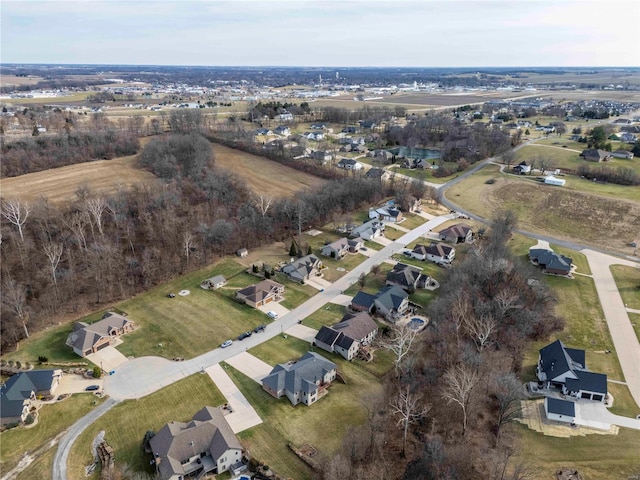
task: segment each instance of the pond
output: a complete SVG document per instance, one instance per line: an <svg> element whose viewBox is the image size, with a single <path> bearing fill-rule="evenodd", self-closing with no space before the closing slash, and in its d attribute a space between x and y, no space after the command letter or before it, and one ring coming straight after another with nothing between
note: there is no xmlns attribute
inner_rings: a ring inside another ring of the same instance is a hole
<svg viewBox="0 0 640 480"><path fill-rule="evenodd" d="M409 147L401 146L387 150L397 157L402 157L412 159L435 159L440 158L441 152L437 149L413 148Z"/></svg>

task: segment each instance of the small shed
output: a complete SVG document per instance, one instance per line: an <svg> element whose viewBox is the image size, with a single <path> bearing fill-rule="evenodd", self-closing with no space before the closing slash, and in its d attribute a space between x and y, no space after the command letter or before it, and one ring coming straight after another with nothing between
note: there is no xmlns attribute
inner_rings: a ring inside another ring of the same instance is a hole
<svg viewBox="0 0 640 480"><path fill-rule="evenodd" d="M227 281L225 277L221 275L217 275L205 280L201 284L201 288L209 290L215 290L225 285Z"/></svg>
<svg viewBox="0 0 640 480"><path fill-rule="evenodd" d="M241 248L236 251L236 255L239 257L243 258L248 256L248 250L245 248Z"/></svg>
<svg viewBox="0 0 640 480"><path fill-rule="evenodd" d="M549 397L545 397L544 404L545 414L549 420L567 423L574 423L575 419L575 403L573 402Z"/></svg>
<svg viewBox="0 0 640 480"><path fill-rule="evenodd" d="M544 183L550 185L560 186L564 186L566 182L566 180L555 177L551 175L545 177Z"/></svg>

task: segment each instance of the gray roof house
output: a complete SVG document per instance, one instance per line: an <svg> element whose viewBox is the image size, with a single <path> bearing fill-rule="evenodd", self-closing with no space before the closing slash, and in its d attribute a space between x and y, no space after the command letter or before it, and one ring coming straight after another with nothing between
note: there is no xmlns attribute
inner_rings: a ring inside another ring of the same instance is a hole
<svg viewBox="0 0 640 480"><path fill-rule="evenodd" d="M409 306L409 295L403 289L396 285L384 287L374 295L359 291L352 300L351 309L355 311L363 311L380 315L389 321L393 322L404 315Z"/></svg>
<svg viewBox="0 0 640 480"><path fill-rule="evenodd" d="M294 406L300 403L311 405L328 393L329 384L336 378L336 364L313 352L308 352L296 361L277 365L262 381L263 389L276 398L280 398L285 395Z"/></svg>
<svg viewBox="0 0 640 480"><path fill-rule="evenodd" d="M567 348L559 339L539 350L539 358L536 373L539 381L545 383L547 388L552 387L561 388L563 393L575 397L603 402L607 394L607 375L590 372L586 367L584 350Z"/></svg>
<svg viewBox="0 0 640 480"><path fill-rule="evenodd" d="M610 153L604 150L596 149L585 149L579 156L585 160L595 162L599 162L606 161L610 159Z"/></svg>
<svg viewBox="0 0 640 480"><path fill-rule="evenodd" d="M349 360L353 359L357 354L361 345L367 345L371 343L377 334L378 329L377 325L367 312L361 312L354 314L346 314L340 322L330 327L324 326L319 330L314 340L315 345L327 351L337 353Z"/></svg>
<svg viewBox="0 0 640 480"><path fill-rule="evenodd" d="M225 285L227 281L225 277L221 275L217 275L203 281L200 286L204 289L209 290L214 290L220 288Z"/></svg>
<svg viewBox="0 0 640 480"><path fill-rule="evenodd" d="M411 251L411 257L421 260L428 260L437 263L451 263L455 257L455 248L445 244L435 244L430 246L418 245Z"/></svg>
<svg viewBox="0 0 640 480"><path fill-rule="evenodd" d="M544 402L544 407L546 415L549 420L557 421L567 423L573 423L575 419L575 403L571 401L563 400L550 397L545 397Z"/></svg>
<svg viewBox="0 0 640 480"><path fill-rule="evenodd" d="M50 370L33 370L26 372L22 372L12 376L0 387L0 420L2 426L23 423L28 415L32 403L37 397L41 395L45 396L52 395L55 391L63 374L62 369Z"/></svg>
<svg viewBox="0 0 640 480"><path fill-rule="evenodd" d="M349 242L347 238L342 238L323 246L321 250L322 255L337 259L341 259L349 251L350 247Z"/></svg>
<svg viewBox="0 0 640 480"><path fill-rule="evenodd" d="M459 223L451 226L445 229L440 232L440 238L441 240L456 244L459 243L468 243L472 241L473 235L472 228L468 225L463 223Z"/></svg>
<svg viewBox="0 0 640 480"><path fill-rule="evenodd" d="M352 229L350 235L353 239L359 237L365 240L371 240L380 236L382 236L385 228L383 223L376 219L374 219L357 226Z"/></svg>
<svg viewBox="0 0 640 480"><path fill-rule="evenodd" d="M293 261L282 267L281 272L288 276L292 280L299 283L302 283L312 277L317 275L322 267L321 261L315 255L311 254Z"/></svg>
<svg viewBox="0 0 640 480"><path fill-rule="evenodd" d="M83 357L109 346L115 338L126 333L133 331L134 327L134 322L123 316L113 312L107 312L101 320L92 324L88 324L84 322L76 322L73 327L73 331L68 337L66 341L66 345L72 347L75 353Z"/></svg>
<svg viewBox="0 0 640 480"><path fill-rule="evenodd" d="M285 289L285 286L272 280L266 279L254 285L248 286L236 292L236 299L254 308L259 307L271 302L282 300L282 295Z"/></svg>
<svg viewBox="0 0 640 480"><path fill-rule="evenodd" d="M196 413L190 422L172 422L165 425L149 442L155 460L156 468L159 478L163 480L181 480L188 476L195 476L199 478L208 473L223 473L242 460L242 447L219 408L205 407Z"/></svg>
<svg viewBox="0 0 640 480"><path fill-rule="evenodd" d="M568 276L571 274L572 259L556 253L550 250L531 248L529 251L529 258L533 263L543 267L545 273Z"/></svg>
<svg viewBox="0 0 640 480"><path fill-rule="evenodd" d="M385 170L377 167L373 167L366 172L365 176L368 178L376 179L381 180L385 180L389 178L389 173Z"/></svg>
<svg viewBox="0 0 640 480"><path fill-rule="evenodd" d="M363 165L355 159L343 158L338 162L337 167L349 170L361 170L363 167Z"/></svg>
<svg viewBox="0 0 640 480"><path fill-rule="evenodd" d="M421 273L423 269L401 263L397 263L387 275L386 280L386 285L396 285L408 292L413 292L419 288L424 288L431 283L430 277Z"/></svg>

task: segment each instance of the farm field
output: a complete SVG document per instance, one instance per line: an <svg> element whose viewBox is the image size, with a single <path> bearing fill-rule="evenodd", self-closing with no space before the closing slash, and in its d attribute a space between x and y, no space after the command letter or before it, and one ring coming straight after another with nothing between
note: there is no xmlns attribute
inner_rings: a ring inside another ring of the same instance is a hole
<svg viewBox="0 0 640 480"><path fill-rule="evenodd" d="M23 175L16 177L4 178L0 180L0 189L4 198L18 198L25 201L34 202L43 196L48 198L50 202L57 203L70 200L78 188L85 185L95 192L110 193L120 186L130 186L141 183L151 183L156 181L156 177L149 172L135 167L136 155L107 160L100 160L72 165Z"/></svg>
<svg viewBox="0 0 640 480"><path fill-rule="evenodd" d="M326 180L281 164L263 157L254 155L218 144L212 143L216 165L233 172L243 178L254 192L268 196L277 197L290 197L299 191L320 186L326 183Z"/></svg>
<svg viewBox="0 0 640 480"><path fill-rule="evenodd" d="M453 187L445 193L448 199L477 214L489 218L493 212L502 208L512 209L519 218L519 228L534 232L548 234L566 240L602 247L602 239L607 238L607 248L631 255L634 249L628 245L635 239L636 230L640 224L640 189L615 185L602 185L580 180L573 177L569 178L566 187L552 187L540 184L528 177L522 178L512 175L500 174L497 166L489 165ZM578 191L584 185L618 192L618 197L599 195L594 191L588 192ZM495 180L494 184L486 184L486 180Z"/></svg>

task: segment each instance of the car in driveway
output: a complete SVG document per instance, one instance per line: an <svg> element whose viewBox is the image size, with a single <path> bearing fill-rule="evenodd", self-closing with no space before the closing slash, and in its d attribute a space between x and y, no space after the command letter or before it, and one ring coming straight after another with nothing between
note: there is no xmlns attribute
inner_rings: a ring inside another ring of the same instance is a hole
<svg viewBox="0 0 640 480"><path fill-rule="evenodd" d="M85 388L85 391L96 391L100 389L100 386L98 385L90 385Z"/></svg>
<svg viewBox="0 0 640 480"><path fill-rule="evenodd" d="M239 335L238 340L241 341L251 336L253 332L251 331L246 331L248 332L243 332L243 333Z"/></svg>
<svg viewBox="0 0 640 480"><path fill-rule="evenodd" d="M232 345L233 341L231 340L227 340L221 344L221 348L225 348L231 345Z"/></svg>
<svg viewBox="0 0 640 480"><path fill-rule="evenodd" d="M271 311L267 312L267 314L270 318L275 319L279 318L277 317L279 316L277 312L273 311Z"/></svg>

